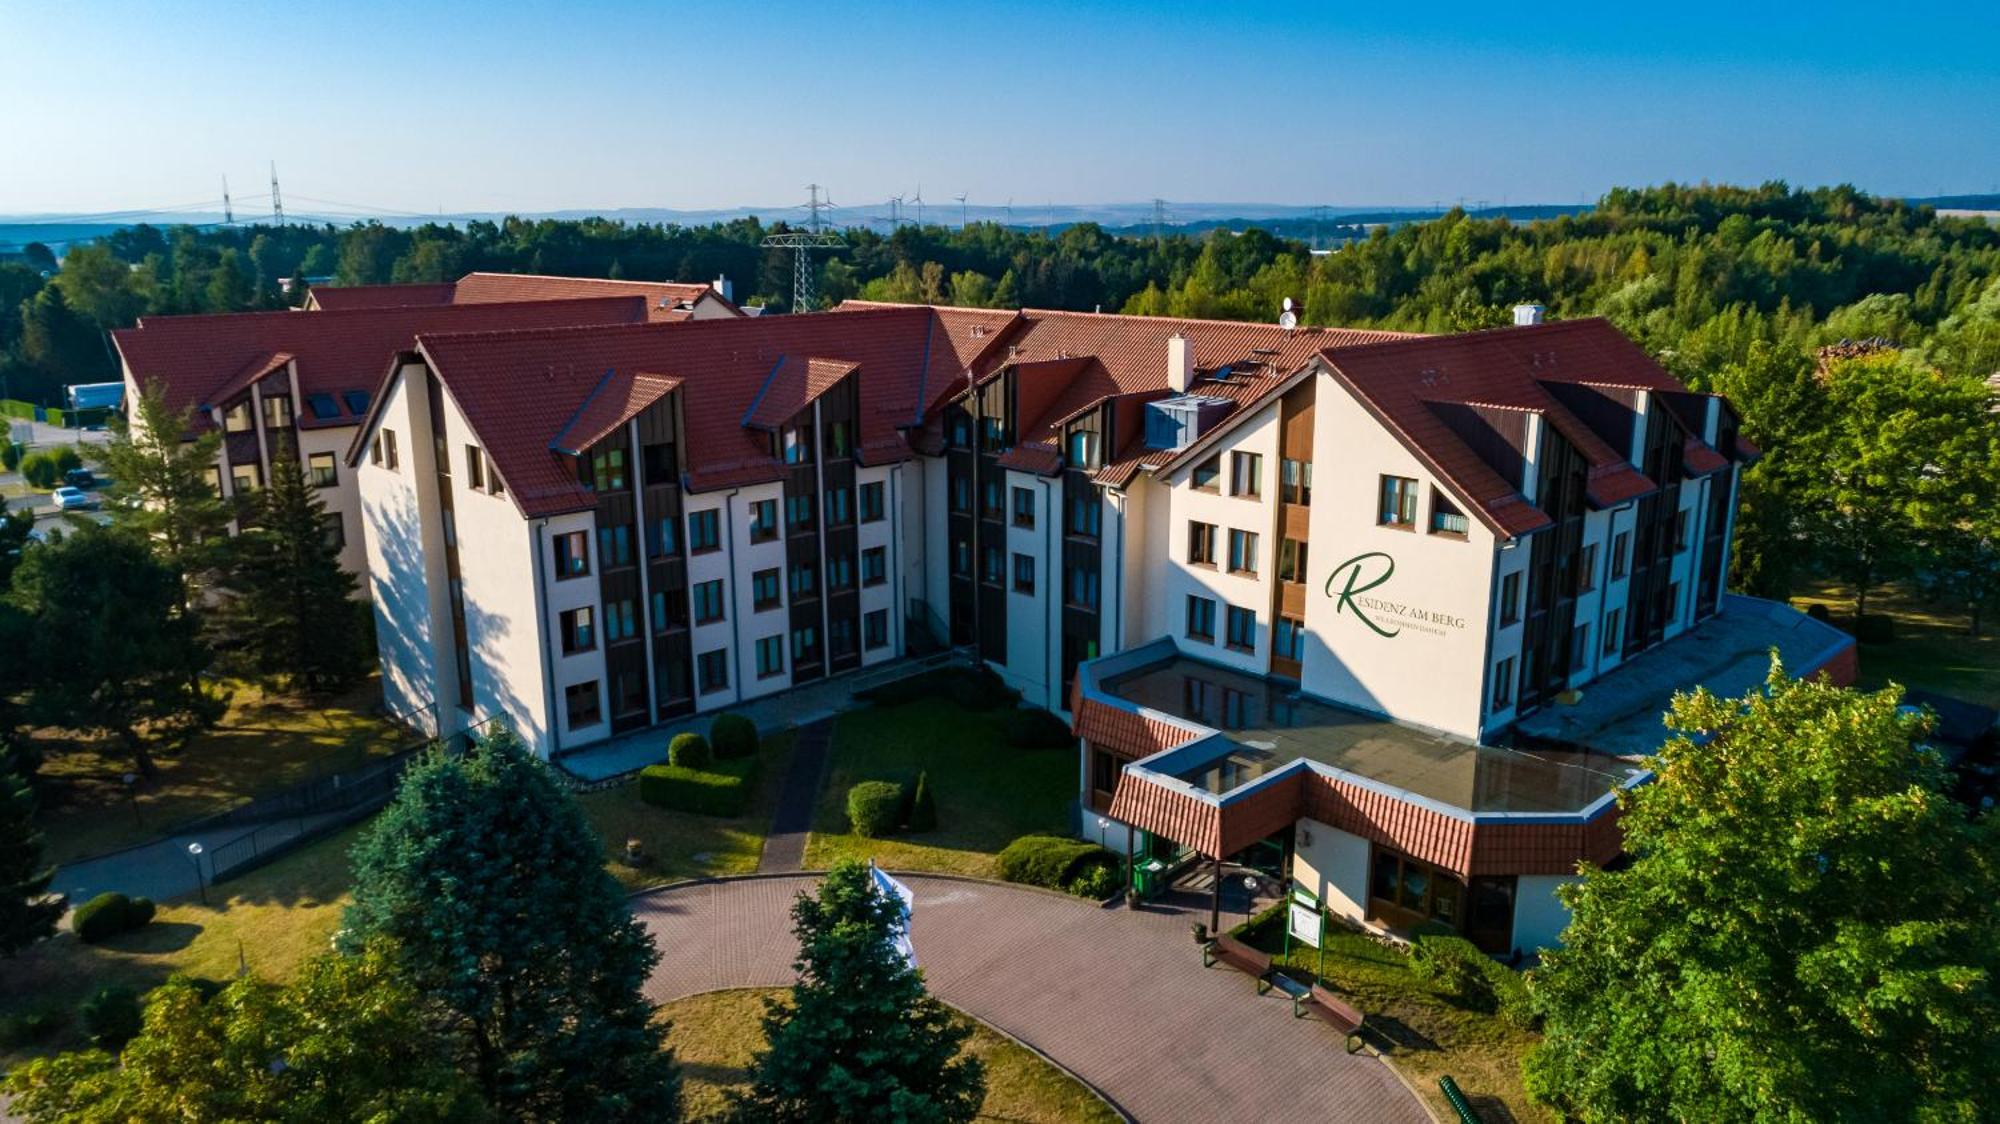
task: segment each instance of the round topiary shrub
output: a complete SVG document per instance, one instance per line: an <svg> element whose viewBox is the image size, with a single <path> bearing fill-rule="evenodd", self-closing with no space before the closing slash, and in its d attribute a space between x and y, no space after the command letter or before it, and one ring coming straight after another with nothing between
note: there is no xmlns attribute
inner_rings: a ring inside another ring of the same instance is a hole
<svg viewBox="0 0 2000 1124"><path fill-rule="evenodd" d="M685 732L675 736L670 742L668 754L668 763L673 766L695 770L705 769L713 763L713 754L707 740L700 734L693 732Z"/></svg>
<svg viewBox="0 0 2000 1124"><path fill-rule="evenodd" d="M1001 851L998 857L1002 879L1008 881L1097 897L1107 896L1115 887L1120 861L1117 855L1101 845L1088 841L1056 836L1031 835L1018 838ZM1111 882L1101 895L1093 893L1101 883L1092 870L1103 870Z"/></svg>
<svg viewBox="0 0 2000 1124"><path fill-rule="evenodd" d="M79 1008L81 1022L92 1043L102 1049L115 1053L142 1030L142 1017L138 996L132 989L120 986L106 986L84 1001Z"/></svg>
<svg viewBox="0 0 2000 1124"><path fill-rule="evenodd" d="M1083 868L1083 872L1073 878L1067 888L1068 892L1086 898L1101 901L1111 896L1119 890L1119 876L1111 863L1093 862Z"/></svg>
<svg viewBox="0 0 2000 1124"><path fill-rule="evenodd" d="M72 928L84 943L94 943L141 927L150 922L157 911L153 903L145 898L130 898L122 893L107 892L98 895L75 909L72 918Z"/></svg>
<svg viewBox="0 0 2000 1124"><path fill-rule="evenodd" d="M907 814L907 827L912 833L934 831L938 823L934 792L928 780L927 772L920 772L916 781Z"/></svg>
<svg viewBox="0 0 2000 1124"><path fill-rule="evenodd" d="M858 835L868 838L880 838L895 832L903 798L902 786L887 781L864 781L852 786L847 797L847 811L852 830Z"/></svg>
<svg viewBox="0 0 2000 1124"><path fill-rule="evenodd" d="M52 451L50 455L54 458L58 475L64 474L68 472L83 467L83 462L80 454L74 447L64 446Z"/></svg>
<svg viewBox="0 0 2000 1124"><path fill-rule="evenodd" d="M22 458L19 464L19 472L34 487L45 489L53 487L61 474L56 459L47 453L31 453Z"/></svg>
<svg viewBox="0 0 2000 1124"><path fill-rule="evenodd" d="M0 439L0 467L12 472L18 468L26 451L25 445L9 440Z"/></svg>
<svg viewBox="0 0 2000 1124"><path fill-rule="evenodd" d="M717 756L726 759L751 757L756 754L760 745L760 738L755 724L745 716L731 712L724 712L716 717L711 725L708 738Z"/></svg>

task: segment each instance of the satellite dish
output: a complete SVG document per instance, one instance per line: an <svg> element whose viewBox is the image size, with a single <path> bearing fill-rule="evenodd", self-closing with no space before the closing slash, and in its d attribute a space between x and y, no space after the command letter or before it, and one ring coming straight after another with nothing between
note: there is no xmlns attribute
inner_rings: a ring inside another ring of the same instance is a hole
<svg viewBox="0 0 2000 1124"><path fill-rule="evenodd" d="M1297 328L1298 320L1296 313L1287 308L1278 319L1278 324L1282 329L1291 330ZM1287 298L1287 304L1291 303Z"/></svg>
<svg viewBox="0 0 2000 1124"><path fill-rule="evenodd" d="M1286 312L1290 312L1294 310L1295 306L1293 298L1287 296L1282 299L1281 305L1281 309Z"/></svg>

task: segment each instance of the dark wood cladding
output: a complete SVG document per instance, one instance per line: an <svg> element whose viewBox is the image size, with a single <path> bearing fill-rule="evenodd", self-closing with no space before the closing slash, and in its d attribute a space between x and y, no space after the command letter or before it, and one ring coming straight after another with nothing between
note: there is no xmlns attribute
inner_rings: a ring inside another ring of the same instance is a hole
<svg viewBox="0 0 2000 1124"><path fill-rule="evenodd" d="M948 535L950 539L950 626L953 644L976 643L982 659L1003 664L1007 661L1006 596L1008 575L1005 540L1008 499L1005 493L1005 473L996 460L1011 445L1014 431L1014 372L1010 368L946 410ZM1001 551L999 574L989 574L987 560L989 548ZM987 504L988 488L999 488L998 505Z"/></svg>
<svg viewBox="0 0 2000 1124"><path fill-rule="evenodd" d="M1736 468L1733 464L1724 470L1713 474L1708 478L1710 490L1699 563L1696 620L1705 619L1718 611L1724 586L1722 566L1727 547L1730 509Z"/></svg>
<svg viewBox="0 0 2000 1124"><path fill-rule="evenodd" d="M1672 611L1670 592L1673 560L1676 552L1675 527L1684 472L1682 452L1686 434L1665 409L1648 410L1641 471L1658 485L1658 490L1637 499L1625 621L1624 656L1630 657L1661 642Z"/></svg>
<svg viewBox="0 0 2000 1124"><path fill-rule="evenodd" d="M1100 574L1100 592L1103 567L1102 522L1102 493L1091 474L1100 466L1095 463L1077 463L1067 456L1081 438L1100 457L1118 445L1117 419L1109 407L1101 406L1072 421L1063 432L1064 464L1057 493L1060 510L1047 512L1047 518L1058 521L1061 546L1051 572L1042 576L1042 596L1060 598L1060 696L1066 706L1071 696L1077 667L1083 661L1098 658L1102 633L1102 594L1095 605L1084 605L1068 597L1071 572ZM1089 511L1089 520L1077 517Z"/></svg>
<svg viewBox="0 0 2000 1124"><path fill-rule="evenodd" d="M1518 487L1524 482L1529 438L1529 413L1519 410L1501 409L1456 402L1433 402L1428 405L1476 455L1511 485Z"/></svg>
<svg viewBox="0 0 2000 1124"><path fill-rule="evenodd" d="M1524 715L1551 701L1567 684L1577 594L1581 576L1579 568L1585 518L1588 463L1580 451L1551 426L1543 426L1537 461L1536 506L1552 518L1553 526L1529 537L1529 562L1525 573L1526 599L1517 711Z"/></svg>
<svg viewBox="0 0 2000 1124"><path fill-rule="evenodd" d="M1276 569L1287 539L1298 544L1300 550L1309 549L1310 514L1309 497L1307 503L1291 503L1292 495L1285 483L1285 462L1294 461L1310 466L1313 461L1317 378L1309 378L1284 394L1280 401L1278 485L1272 502L1277 502L1277 534L1268 563ZM1306 587L1304 582L1279 580L1273 583L1274 590L1271 608L1271 654L1267 665L1271 675L1296 681L1302 678L1303 662L1281 654L1278 645L1280 617L1302 624L1306 614Z"/></svg>
<svg viewBox="0 0 2000 1124"><path fill-rule="evenodd" d="M640 567L644 555L637 517L636 481L639 469L627 428L621 426L579 458L579 469L588 483L593 480L593 462L598 458L619 458L624 470L596 489L595 522L597 540L593 547L600 607L599 626L605 670L602 703L615 735L652 724L646 648L645 603ZM613 628L628 608L638 629L614 639ZM606 546L615 536L626 544L622 563Z"/></svg>
<svg viewBox="0 0 2000 1124"><path fill-rule="evenodd" d="M829 675L855 669L861 665L861 625L858 523L857 465L854 449L859 430L858 379L850 376L818 398L821 509L825 524L825 564L822 568L821 585L825 599L825 635L819 638ZM844 584L836 588L831 579L836 567L844 573ZM830 439L838 427L848 436L839 444ZM843 496L839 512L831 512L833 495Z"/></svg>
<svg viewBox="0 0 2000 1124"><path fill-rule="evenodd" d="M685 504L681 486L683 444L679 427L678 391L643 411L637 419L640 448L634 472L640 487L644 521L634 547L645 552L648 601L641 609L653 654L653 708L658 721L692 714L695 708L685 534ZM670 535L662 536L662 525L672 528Z"/></svg>

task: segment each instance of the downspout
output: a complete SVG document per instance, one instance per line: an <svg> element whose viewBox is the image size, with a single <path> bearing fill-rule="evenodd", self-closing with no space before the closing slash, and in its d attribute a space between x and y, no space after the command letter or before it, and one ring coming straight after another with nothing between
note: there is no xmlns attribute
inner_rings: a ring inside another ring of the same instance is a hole
<svg viewBox="0 0 2000 1124"><path fill-rule="evenodd" d="M659 714L654 646L655 642L651 612L650 557L647 538L648 522L644 494L646 487L640 455L640 437L636 415L627 422L628 446L628 471L633 489L635 521L634 533L640 589L639 614L645 621L643 650L648 701L647 726L656 724Z"/></svg>
<svg viewBox="0 0 2000 1124"><path fill-rule="evenodd" d="M740 612L732 604L726 613L731 629L730 657L735 662L732 689L738 703L744 702L742 678L742 654L740 644ZM727 543L730 586L735 586L737 566L734 554L735 542L733 534L733 502L741 488L733 488L721 497L720 506L724 523L722 540ZM685 497L688 493L684 489L682 519L686 519L687 507ZM691 595L693 584L690 576L686 581ZM700 710L698 685L696 691L697 698L696 709ZM689 626L691 639L694 623L691 619ZM730 600L734 600L733 590ZM783 516L781 511L781 529Z"/></svg>
<svg viewBox="0 0 2000 1124"><path fill-rule="evenodd" d="M891 638L891 659L906 656L905 635L907 609L904 594L905 587L902 528L904 516L901 502L902 490L900 486L904 465L899 463L893 467L887 477L888 503L888 516L891 520L890 533L892 604L890 615L890 626L894 631ZM863 642L865 663L865 623ZM923 538L920 534L918 538L920 546Z"/></svg>
<svg viewBox="0 0 2000 1124"><path fill-rule="evenodd" d="M1067 709L1067 700L1062 697L1061 651L1062 643L1061 596L1044 596L1047 616L1044 645L1045 691L1052 687L1057 697L1051 711L1060 712ZM1040 578L1048 594L1055 594L1057 588L1054 582L1062 572L1057 531L1062 480L1059 475L1054 481L1043 479L1044 509L1045 556L1048 560L1046 571ZM1046 674L1051 667L1057 672L1053 677Z"/></svg>
<svg viewBox="0 0 2000 1124"><path fill-rule="evenodd" d="M549 740L549 758L553 759L560 750L560 733L555 723L554 702L553 652L551 651L546 606L547 587L543 561L546 541L546 517L532 521L532 537L534 560L533 567L537 601L536 624L539 634L538 644L541 655L543 686L543 721Z"/></svg>
<svg viewBox="0 0 2000 1124"><path fill-rule="evenodd" d="M1124 497L1117 506L1115 564L1119 582L1118 595L1114 609L1113 638L1104 655L1123 650L1122 610L1126 595L1125 585L1126 577L1123 562L1126 535L1125 530L1128 518L1129 497ZM1098 501L1101 505L1110 493L1106 492L1099 495Z"/></svg>
<svg viewBox="0 0 2000 1124"><path fill-rule="evenodd" d="M1481 686L1477 704L1475 729L1477 742L1484 743L1487 732L1488 704L1491 697L1493 666L1492 656L1494 635L1498 626L1496 613L1500 566L1503 550L1496 532L1495 545L1491 555L1487 612L1485 616L1480 682ZM1516 537L1511 540L1516 550L1521 547L1521 539Z"/></svg>

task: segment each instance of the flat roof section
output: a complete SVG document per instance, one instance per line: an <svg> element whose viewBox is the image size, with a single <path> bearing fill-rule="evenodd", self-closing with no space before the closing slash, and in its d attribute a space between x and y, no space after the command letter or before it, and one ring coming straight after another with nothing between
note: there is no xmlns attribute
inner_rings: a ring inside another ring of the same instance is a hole
<svg viewBox="0 0 2000 1124"><path fill-rule="evenodd" d="M1302 759L1438 803L1471 812L1577 813L1643 772L1624 762L1595 752L1526 751L1478 745L1310 698L1290 684L1264 679L1178 655L1106 678L1102 690L1117 698L1223 732L1229 749L1170 775L1194 787L1219 796Z"/></svg>

